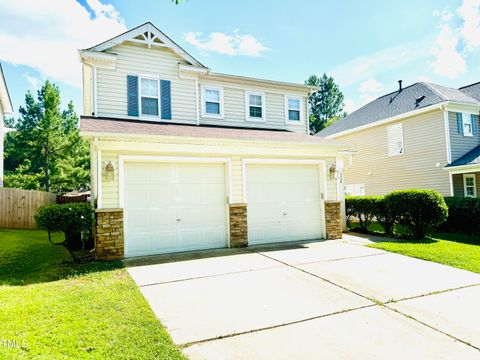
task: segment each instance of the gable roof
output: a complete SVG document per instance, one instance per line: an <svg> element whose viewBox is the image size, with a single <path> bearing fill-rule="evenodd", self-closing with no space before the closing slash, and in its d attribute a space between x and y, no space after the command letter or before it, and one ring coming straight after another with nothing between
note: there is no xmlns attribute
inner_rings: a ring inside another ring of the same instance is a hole
<svg viewBox="0 0 480 360"><path fill-rule="evenodd" d="M3 112L8 114L13 113L13 106L8 89L4 75L2 67L0 62L0 104L3 110Z"/></svg>
<svg viewBox="0 0 480 360"><path fill-rule="evenodd" d="M149 21L145 23L92 47L85 49L84 50L101 52L120 44L125 41L129 41L145 43L149 46L158 46L170 48L174 52L190 64L197 67L206 68L204 65L197 60L179 45L176 43Z"/></svg>
<svg viewBox="0 0 480 360"><path fill-rule="evenodd" d="M448 165L445 167L452 167L470 165L480 165L480 146L477 146L477 147L471 150L465 154Z"/></svg>
<svg viewBox="0 0 480 360"><path fill-rule="evenodd" d="M435 84L423 82L419 82L402 89L382 96L360 108L334 124L320 131L317 135L322 136L328 136L345 131L352 130L358 127L368 125L386 119L448 101L459 103L475 105L480 105L480 101L465 92L458 89L450 88Z"/></svg>
<svg viewBox="0 0 480 360"><path fill-rule="evenodd" d="M478 82L473 84L472 84L459 88L460 91L468 95L469 96L474 98L480 101L480 82Z"/></svg>

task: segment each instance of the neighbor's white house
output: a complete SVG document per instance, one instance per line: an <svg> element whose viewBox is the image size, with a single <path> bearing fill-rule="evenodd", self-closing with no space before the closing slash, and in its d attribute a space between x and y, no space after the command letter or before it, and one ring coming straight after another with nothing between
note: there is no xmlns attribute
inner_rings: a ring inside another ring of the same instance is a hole
<svg viewBox="0 0 480 360"><path fill-rule="evenodd" d="M4 155L3 149L4 139L4 135L6 131L4 124L5 115L13 113L13 107L7 86L3 72L2 66L0 62L0 160L0 187L3 187L3 172L4 167L3 163Z"/></svg>
<svg viewBox="0 0 480 360"><path fill-rule="evenodd" d="M81 134L91 144L92 193L97 215L96 253L98 258L113 258L264 243L341 237L340 205L343 160L350 155L350 148L342 142L327 140L308 135L308 116L307 97L313 88L305 85L215 73L189 54L152 24L146 23L119 36L79 52L83 66L84 114L81 118Z"/></svg>

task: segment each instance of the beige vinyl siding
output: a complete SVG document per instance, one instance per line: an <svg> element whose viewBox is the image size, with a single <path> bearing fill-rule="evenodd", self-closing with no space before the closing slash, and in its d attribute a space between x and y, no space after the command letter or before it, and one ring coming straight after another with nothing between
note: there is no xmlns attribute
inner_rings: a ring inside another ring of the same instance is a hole
<svg viewBox="0 0 480 360"><path fill-rule="evenodd" d="M307 119L307 98L304 93L296 91L292 91L287 87L277 87L267 86L254 81L240 81L234 82L228 81L210 80L208 77L199 81L199 94L200 124L247 127L275 129L285 129L291 131L306 133ZM210 86L217 87L222 87L224 96L224 118L220 119L205 117L202 116L202 86ZM265 92L265 122L246 121L246 108L245 99L247 91ZM303 122L298 124L287 124L285 112L285 96L290 95L302 97L302 118Z"/></svg>
<svg viewBox="0 0 480 360"><path fill-rule="evenodd" d="M457 197L464 197L464 185L463 174L453 174L452 176L453 184L454 196ZM480 173L475 173L475 177L476 187L477 197L480 197Z"/></svg>
<svg viewBox="0 0 480 360"><path fill-rule="evenodd" d="M451 153L452 161L454 161L462 156L469 151L476 147L480 145L480 132L472 136L465 136L458 132L457 123L457 117L456 112L448 112L449 124L450 137L451 149ZM476 115L477 129L480 129L479 119Z"/></svg>
<svg viewBox="0 0 480 360"><path fill-rule="evenodd" d="M240 149L237 144L236 153L229 153L230 145L218 145L216 151L210 150L201 150L204 142L206 148L210 148L215 141L202 141L197 144L186 141L182 144L167 143L169 151L140 150L145 147L140 143L134 146L139 149L133 151L127 143L106 141L100 140L96 145L92 158L92 193L96 199L96 153L100 148L102 159L102 173L110 160L115 168L115 176L113 180L107 180L102 175L102 208L115 208L120 206L119 199L119 155L151 156L175 156L225 158L229 159L231 163L231 177L232 194L231 203L243 203L243 166L242 159L256 158L269 159L325 159L327 169L329 164L335 164L335 156L318 156L322 152L317 149L310 155L311 150L298 147L294 150L289 150L288 146L283 148L260 144ZM327 170L326 179L326 200L338 200L337 179L330 177ZM270 155L260 155L262 151ZM289 156L284 153L296 153ZM113 145L116 149L110 149Z"/></svg>
<svg viewBox="0 0 480 360"><path fill-rule="evenodd" d="M108 52L117 54L117 59L115 69L97 68L97 115L103 117L112 117L137 119L137 117L128 117L127 112L127 75L153 75L165 80L171 80L172 122L196 124L197 120L195 104L195 80L178 78L178 63L185 64L185 61L168 49L154 47L150 49L135 45L123 44L111 48Z"/></svg>
<svg viewBox="0 0 480 360"><path fill-rule="evenodd" d="M394 190L414 188L434 189L445 195L450 195L450 185L448 172L443 169L447 162L445 131L443 112L438 109L430 112L383 125L374 127L336 138L341 141L350 143L356 147L358 153L353 156L353 162L351 167L347 166L345 172L345 185L365 183L365 195L382 195ZM388 126L399 123L403 124L403 135L405 154L389 157L387 145L387 130Z"/></svg>
<svg viewBox="0 0 480 360"><path fill-rule="evenodd" d="M89 66L84 64L82 65L83 77L83 115L91 116L93 112L92 95L92 84L93 86L92 77L92 68Z"/></svg>

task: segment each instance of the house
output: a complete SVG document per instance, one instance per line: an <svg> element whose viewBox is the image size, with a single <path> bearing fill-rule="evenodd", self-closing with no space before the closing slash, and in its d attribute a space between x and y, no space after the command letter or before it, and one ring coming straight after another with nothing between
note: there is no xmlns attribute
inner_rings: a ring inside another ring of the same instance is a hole
<svg viewBox="0 0 480 360"><path fill-rule="evenodd" d="M0 62L0 160L1 158L0 165L0 187L3 187L3 162L4 154L3 149L5 129L4 122L5 115L13 113L13 107L3 72L2 66Z"/></svg>
<svg viewBox="0 0 480 360"><path fill-rule="evenodd" d="M355 145L358 152L351 166L345 170L345 193L353 195L381 195L397 189L422 188L435 190L446 196L475 197L480 196L480 145L479 122L480 100L480 82L456 89L425 82L419 82L404 88L400 80L398 90L380 97L357 110L318 134L328 139L350 142Z"/></svg>
<svg viewBox="0 0 480 360"><path fill-rule="evenodd" d="M151 23L146 23L112 39L79 52L83 67L84 111L80 127L81 135L91 143L91 190L97 218L96 257L106 259L204 249L241 246L277 242L341 237L340 203L342 162L351 152L345 143L308 136L308 115L307 98L312 88L304 85L215 73L193 57Z"/></svg>

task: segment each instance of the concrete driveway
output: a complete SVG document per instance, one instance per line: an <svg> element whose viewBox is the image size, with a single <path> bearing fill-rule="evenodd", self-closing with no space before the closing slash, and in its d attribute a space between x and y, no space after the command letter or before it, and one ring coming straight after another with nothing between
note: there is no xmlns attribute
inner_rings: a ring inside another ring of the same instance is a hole
<svg viewBox="0 0 480 360"><path fill-rule="evenodd" d="M182 346L186 355L193 359L383 359L480 359L480 275L454 268L365 247L366 239L347 234L344 240L292 244L288 245L219 250L200 253L152 257L126 261L130 273L157 316L169 331L175 343Z"/></svg>

